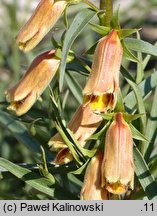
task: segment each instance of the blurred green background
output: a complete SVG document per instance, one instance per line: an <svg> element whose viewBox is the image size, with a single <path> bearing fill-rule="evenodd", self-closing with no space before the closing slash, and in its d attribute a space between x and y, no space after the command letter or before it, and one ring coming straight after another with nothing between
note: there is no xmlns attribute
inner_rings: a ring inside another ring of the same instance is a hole
<svg viewBox="0 0 157 216"><path fill-rule="evenodd" d="M30 16L38 1L26 0L0 0L0 110L6 110L5 96L4 94L5 90L14 85L21 77L23 75L33 59L40 53L46 50L54 48L51 42L52 35L59 43L63 27L64 27L63 20L62 18L37 47L30 52L25 54L19 50L15 41L15 38L20 28ZM141 38L153 44L157 41L157 0L145 0L141 1L133 0L122 0L120 1L114 1L114 6L115 10L120 4L120 15L121 25L125 28L141 28ZM0 123L0 156L5 158L15 163L35 163L39 161L28 148L21 143L17 141L11 133ZM0 199L45 199L49 197L36 191L24 183L23 181L19 180L10 174L6 173L5 180L0 174ZM73 46L73 50L79 55L83 53L98 39L98 35L88 28L86 28ZM49 90L47 89L42 97L44 102L37 102L28 115L35 118L40 118L41 112L43 112L47 119L47 111L49 107L49 96ZM70 91L65 87L65 94L62 96L68 95L68 100L65 109L69 111L64 113L64 117L68 121L79 103ZM51 129L43 126L42 130L43 134L43 144L46 145L52 133ZM71 6L68 10L68 16L71 21L77 12L82 6ZM147 68L147 72L156 67L157 61L152 57ZM84 86L85 78L84 76L80 76L76 73L74 73L74 77L79 81L80 86ZM136 66L133 63L129 66L133 73ZM31 122L27 115L21 119ZM150 102L146 104L148 110L149 110ZM91 1L97 5L99 1ZM28 127L31 126L28 122Z"/></svg>

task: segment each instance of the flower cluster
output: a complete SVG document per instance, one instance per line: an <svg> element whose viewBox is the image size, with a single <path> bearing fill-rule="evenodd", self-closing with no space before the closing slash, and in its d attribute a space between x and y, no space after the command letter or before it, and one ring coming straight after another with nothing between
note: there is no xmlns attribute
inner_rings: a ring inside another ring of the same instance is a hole
<svg viewBox="0 0 157 216"><path fill-rule="evenodd" d="M55 50L50 50L43 53L36 57L27 71L20 81L16 85L5 92L7 100L11 104L7 109L12 111L19 116L24 114L32 107L35 102L40 96L51 81L57 71L60 63L60 59L55 56ZM25 52L29 51L35 47L43 38L55 24L63 12L67 4L67 1L61 0L41 0L33 14L27 22L22 28L18 34L16 38L19 48Z"/></svg>
<svg viewBox="0 0 157 216"><path fill-rule="evenodd" d="M99 40L94 55L91 73L83 91L84 98L82 103L78 108L73 117L70 121L67 127L71 130L75 138L83 148L90 137L97 129L103 121L102 115L113 111L117 102L117 96L119 88L119 74L123 51L117 30L113 29L108 35ZM109 193L118 194L124 194L129 188L133 189L134 172L133 157L133 141L131 131L128 124L124 119L122 112L114 113L114 118L106 132L104 144L104 151L98 149L95 155L88 164L81 193L81 199L90 200L94 200L109 199ZM14 111L16 115L20 116L26 113L40 96L49 84L59 68L60 60L55 54L56 50L49 50L36 57L21 80L13 87L6 91L7 100L10 104L8 110ZM54 25L66 7L68 1L60 0L41 0L32 16L20 31L16 39L20 49L26 52L34 48L42 39ZM49 140L50 151L56 151L57 155L53 163L58 164L68 163L73 160L73 156L69 149L63 140L59 133L58 133Z"/></svg>

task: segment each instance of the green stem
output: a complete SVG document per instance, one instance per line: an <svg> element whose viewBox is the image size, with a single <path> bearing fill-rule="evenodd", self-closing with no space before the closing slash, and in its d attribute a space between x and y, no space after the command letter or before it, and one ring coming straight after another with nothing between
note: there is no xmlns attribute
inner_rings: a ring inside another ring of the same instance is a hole
<svg viewBox="0 0 157 216"><path fill-rule="evenodd" d="M110 27L110 24L113 13L113 4L112 0L100 0L100 10L104 10L105 12L104 16L101 17L101 24L103 24L105 26Z"/></svg>
<svg viewBox="0 0 157 216"><path fill-rule="evenodd" d="M88 5L94 10L97 12L100 10L94 5L94 4L87 0L82 0L82 2L86 3Z"/></svg>

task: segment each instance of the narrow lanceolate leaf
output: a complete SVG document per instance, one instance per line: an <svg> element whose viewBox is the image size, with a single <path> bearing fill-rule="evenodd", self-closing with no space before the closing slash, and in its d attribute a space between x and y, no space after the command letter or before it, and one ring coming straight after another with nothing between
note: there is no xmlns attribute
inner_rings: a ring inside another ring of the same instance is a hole
<svg viewBox="0 0 157 216"><path fill-rule="evenodd" d="M85 53L85 54L89 55L93 55L95 51L96 47L98 43L97 41L96 43L89 48Z"/></svg>
<svg viewBox="0 0 157 216"><path fill-rule="evenodd" d="M132 53L131 52L128 48L124 42L125 41L121 41L123 47L124 57L131 61L135 62L139 62L138 58Z"/></svg>
<svg viewBox="0 0 157 216"><path fill-rule="evenodd" d="M101 26L94 23L90 23L90 25L92 29L93 30L98 33L102 35L102 36L106 36L110 31L110 27Z"/></svg>
<svg viewBox="0 0 157 216"><path fill-rule="evenodd" d="M77 175L82 174L86 167L89 162L89 160L87 160L86 163L85 163L79 168L74 171L70 172L73 174Z"/></svg>
<svg viewBox="0 0 157 216"><path fill-rule="evenodd" d="M74 76L70 73L68 72L65 77L70 90L71 90L71 91L73 95L76 99L80 105L82 103L82 99L83 99L81 86L79 84L76 80Z"/></svg>
<svg viewBox="0 0 157 216"><path fill-rule="evenodd" d="M136 99L138 108L139 114L144 114L141 117L142 127L145 128L146 122L146 117L145 112L146 114L144 103L142 98L142 94L139 88L132 80L127 77L129 77L129 73L125 70L126 69L122 67L121 70L121 72L124 77L132 88L135 94Z"/></svg>
<svg viewBox="0 0 157 216"><path fill-rule="evenodd" d="M94 18L95 12L93 11L88 9L84 9L79 13L77 14L68 30L66 33L64 43L62 52L62 56L60 70L60 81L59 83L60 91L62 90L64 79L65 70L66 66L66 62L69 50L73 43L76 38L79 34L89 22L92 18L93 16Z"/></svg>
<svg viewBox="0 0 157 216"><path fill-rule="evenodd" d="M139 114L142 114L140 120L140 131L143 135L145 133L146 121L146 116L145 112L146 113L144 104L141 91L140 90L137 84L130 79L127 78L129 75L128 71L123 68L122 66L121 70L122 74L132 88L134 92L136 99L137 103L137 107ZM144 142L141 142L140 145L141 152L144 153Z"/></svg>
<svg viewBox="0 0 157 216"><path fill-rule="evenodd" d="M150 166L150 170L155 179L157 178L157 155L155 156L154 156L150 163L151 165Z"/></svg>
<svg viewBox="0 0 157 216"><path fill-rule="evenodd" d="M122 29L118 30L120 38L123 39L126 37L127 37L133 34L134 33L138 32L140 29Z"/></svg>
<svg viewBox="0 0 157 216"><path fill-rule="evenodd" d="M0 112L0 124L7 128L18 141L24 144L28 147L33 151L39 153L40 153L40 146L38 142L34 139L32 138L27 129L23 124L13 118L12 116L5 112L1 111Z"/></svg>
<svg viewBox="0 0 157 216"><path fill-rule="evenodd" d="M0 166L1 166L6 169L18 178L19 178L27 183L27 184L43 193L44 193L52 197L53 197L54 191L51 187L52 185L51 181L47 179L42 177L38 174L31 171L29 169L23 168L3 158L0 158Z"/></svg>
<svg viewBox="0 0 157 216"><path fill-rule="evenodd" d="M157 48L151 44L145 41L137 39L130 38L126 38L125 40L124 38L124 41L127 47L128 48L135 51L144 53L149 54L155 56L157 56Z"/></svg>
<svg viewBox="0 0 157 216"><path fill-rule="evenodd" d="M145 156L145 160L148 161L152 151L154 147L156 136L157 126L157 86L155 92L155 93L152 106L150 114L150 117L148 119L146 129L146 135L151 142L150 142L148 146L148 143L145 143L145 150L144 148Z"/></svg>
<svg viewBox="0 0 157 216"><path fill-rule="evenodd" d="M80 161L79 152L78 153L76 148L75 150L75 147L73 143L68 139L66 135L62 129L63 128L60 128L56 123L56 128L61 136L63 140L70 150L70 151L72 154L76 162L80 165L82 165L82 162Z"/></svg>
<svg viewBox="0 0 157 216"><path fill-rule="evenodd" d="M112 17L111 23L111 27L114 29L120 30L121 29L119 21L119 6L118 8L115 12Z"/></svg>
<svg viewBox="0 0 157 216"><path fill-rule="evenodd" d="M150 94L153 89L153 88L157 86L157 71L156 71L153 73L138 85L138 89L139 88L142 95L143 100ZM134 94L134 91L130 92L124 99L125 107L129 110L131 111L129 112L133 112L134 108L135 110L136 102L136 98Z"/></svg>
<svg viewBox="0 0 157 216"><path fill-rule="evenodd" d="M104 127L98 132L92 135L87 139L90 140L97 140L101 138L102 138L103 134L105 134L105 132L109 126L110 125L110 121L107 122L109 123L106 123Z"/></svg>
<svg viewBox="0 0 157 216"><path fill-rule="evenodd" d="M117 97L117 101L115 109L116 112L124 112L125 110L123 100L122 93L120 89L120 87L118 93Z"/></svg>
<svg viewBox="0 0 157 216"><path fill-rule="evenodd" d="M153 200L157 200L157 183L156 183L154 178L151 174L149 169L141 154L137 148L135 146L134 149L134 156L135 172L142 187L146 194L148 198L148 199Z"/></svg>
<svg viewBox="0 0 157 216"><path fill-rule="evenodd" d="M129 125L132 133L133 138L137 140L143 141L149 143L149 140L146 138L148 137L146 137L142 134L130 123Z"/></svg>
<svg viewBox="0 0 157 216"><path fill-rule="evenodd" d="M135 114L131 115L133 114L129 114L125 112L123 114L125 121L130 122L131 122L139 118L143 115L145 114Z"/></svg>
<svg viewBox="0 0 157 216"><path fill-rule="evenodd" d="M143 61L143 57L141 52L137 52L137 56L140 62L138 62L137 67L136 82L137 84L141 82L143 80L144 76ZM137 33L137 39L140 39L140 35L141 34Z"/></svg>

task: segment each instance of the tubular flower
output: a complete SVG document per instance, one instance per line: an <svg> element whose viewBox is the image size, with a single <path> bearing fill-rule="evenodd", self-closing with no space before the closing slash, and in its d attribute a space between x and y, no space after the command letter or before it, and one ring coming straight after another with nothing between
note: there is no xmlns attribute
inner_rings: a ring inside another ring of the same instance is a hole
<svg viewBox="0 0 157 216"><path fill-rule="evenodd" d="M109 35L102 38L99 42L96 48L95 52L92 66L92 70L86 85L83 91L84 97L84 103L90 103L90 106L91 110L98 112L105 112L109 109L113 109L116 103L117 96L117 92L119 87L119 73L121 62L122 56L122 52L123 52L121 43L116 30L112 30Z"/></svg>
<svg viewBox="0 0 157 216"><path fill-rule="evenodd" d="M105 186L108 191L115 194L120 194L125 193L128 188L134 189L133 188L134 174L133 153L133 143L132 134L129 125L124 121L122 113L117 113L114 120L110 126L106 134L105 147L104 156L102 166L102 186Z"/></svg>
<svg viewBox="0 0 157 216"><path fill-rule="evenodd" d="M96 130L102 121L102 117L92 112L88 104L84 105L80 105L80 107L78 108L70 122L69 121L68 127L73 133L75 138L79 141L80 145L83 146L85 145L86 141ZM67 146L62 139L58 132L56 135L51 138L49 142L50 150L53 151L57 151L60 149L59 155L63 155L63 154L65 147L68 151L66 151L69 155L69 148L68 150ZM65 157L67 156L65 153ZM58 158L57 162L59 160ZM62 160L63 162L63 157Z"/></svg>
<svg viewBox="0 0 157 216"><path fill-rule="evenodd" d="M101 187L101 167L103 156L103 155L99 150L94 157L91 160L86 170L84 181L80 196L81 200L108 200L108 193L105 189Z"/></svg>
<svg viewBox="0 0 157 216"><path fill-rule="evenodd" d="M23 26L16 38L17 41L20 49L26 52L34 48L43 38L50 30L55 24L61 15L65 8L67 4L67 1L61 0L41 0L33 14L26 24Z"/></svg>
<svg viewBox="0 0 157 216"><path fill-rule="evenodd" d="M75 137L79 142L81 146L84 146L86 142L86 141L96 130L100 124L102 120L102 118L101 116L96 114L91 111L88 104L86 105L80 105L80 107L78 108L70 122L69 121L68 127L73 133ZM66 146L60 135L57 133L55 136L50 139L49 143L50 147L52 144L51 150L58 150L58 148L61 148L66 147Z"/></svg>
<svg viewBox="0 0 157 216"><path fill-rule="evenodd" d="M49 84L56 72L59 66L60 60L54 56L55 51L54 50L50 50L50 51L45 52L37 57L35 59L32 63L23 77L16 85L5 92L7 101L11 103L9 107L7 109L15 112L17 114L16 115L20 116L26 113L33 105L37 99L38 99L45 89Z"/></svg>

